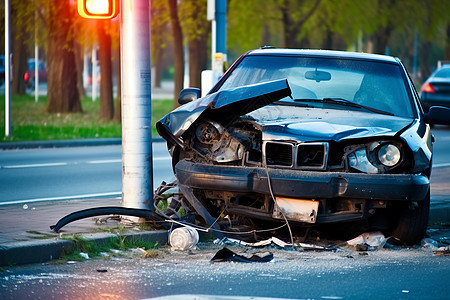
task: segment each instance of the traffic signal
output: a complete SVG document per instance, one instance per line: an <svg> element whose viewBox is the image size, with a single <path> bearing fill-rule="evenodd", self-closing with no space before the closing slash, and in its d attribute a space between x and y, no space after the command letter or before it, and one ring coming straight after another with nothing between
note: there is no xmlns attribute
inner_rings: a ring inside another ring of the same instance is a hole
<svg viewBox="0 0 450 300"><path fill-rule="evenodd" d="M115 17L118 13L119 9L119 5L118 0L77 0L78 6L78 12L82 17L92 19L111 19Z"/></svg>

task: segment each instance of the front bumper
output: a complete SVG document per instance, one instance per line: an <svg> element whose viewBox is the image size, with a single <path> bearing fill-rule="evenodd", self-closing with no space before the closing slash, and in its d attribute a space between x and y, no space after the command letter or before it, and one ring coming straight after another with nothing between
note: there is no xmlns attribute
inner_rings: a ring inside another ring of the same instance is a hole
<svg viewBox="0 0 450 300"><path fill-rule="evenodd" d="M287 169L278 169L268 168L267 171L269 175L273 192L275 196L309 199L328 198L351 198L375 200L420 201L426 197L429 189L429 180L427 176L423 175L397 174L370 174L337 172L303 171ZM270 195L266 169L257 167L229 166L210 165L190 162L182 159L175 167L176 177L180 183L189 187L201 189L236 192L250 192Z"/></svg>

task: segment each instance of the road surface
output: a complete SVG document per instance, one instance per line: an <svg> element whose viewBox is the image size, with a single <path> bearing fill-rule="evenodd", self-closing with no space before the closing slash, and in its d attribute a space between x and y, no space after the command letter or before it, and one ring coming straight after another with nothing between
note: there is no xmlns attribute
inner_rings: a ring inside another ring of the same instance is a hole
<svg viewBox="0 0 450 300"><path fill-rule="evenodd" d="M29 203L41 201L52 201L85 198L112 197L121 197L121 146L101 146L97 147L85 147L0 151L0 204L12 204ZM169 182L175 179L172 171L170 158L165 143L153 143L153 169L154 176L153 180L155 189L163 180ZM445 126L437 126L432 130L435 138L433 168L437 169L450 168L450 128Z"/></svg>
<svg viewBox="0 0 450 300"><path fill-rule="evenodd" d="M29 203L41 201L53 201L86 198L111 197L121 197L122 183L121 146L113 146L83 147L0 151L0 204L14 204ZM165 143L153 143L154 187L158 186L164 180L169 183L174 177L172 170L170 157Z"/></svg>

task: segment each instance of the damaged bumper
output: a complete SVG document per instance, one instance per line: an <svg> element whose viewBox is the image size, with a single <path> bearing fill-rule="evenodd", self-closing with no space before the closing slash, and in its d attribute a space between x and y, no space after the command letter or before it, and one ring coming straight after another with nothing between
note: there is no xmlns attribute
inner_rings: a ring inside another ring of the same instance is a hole
<svg viewBox="0 0 450 300"><path fill-rule="evenodd" d="M427 176L423 175L397 174L370 174L354 173L305 171L281 169L264 168L252 167L222 166L193 163L182 159L175 167L177 179L182 184L192 188L236 192L249 192L265 194L270 194L267 175L268 172L271 182L274 196L308 199L329 198L351 198L373 200L422 201L428 193L429 187L429 180Z"/></svg>

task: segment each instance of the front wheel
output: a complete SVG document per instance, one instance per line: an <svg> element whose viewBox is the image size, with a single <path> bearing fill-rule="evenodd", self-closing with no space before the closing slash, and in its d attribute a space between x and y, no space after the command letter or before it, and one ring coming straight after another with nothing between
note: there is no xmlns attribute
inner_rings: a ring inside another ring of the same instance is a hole
<svg viewBox="0 0 450 300"><path fill-rule="evenodd" d="M403 204L396 209L396 217L398 222L391 235L404 243L408 245L418 244L424 236L428 225L429 214L430 204L430 192L429 190L423 201L412 203L407 203Z"/></svg>

